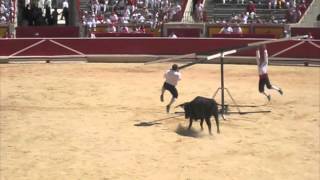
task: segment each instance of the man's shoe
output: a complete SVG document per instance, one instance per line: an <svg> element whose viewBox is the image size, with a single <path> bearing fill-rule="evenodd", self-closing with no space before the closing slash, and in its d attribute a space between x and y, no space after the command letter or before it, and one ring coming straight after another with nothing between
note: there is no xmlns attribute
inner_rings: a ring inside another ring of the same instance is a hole
<svg viewBox="0 0 320 180"><path fill-rule="evenodd" d="M167 105L166 108L166 112L169 113L170 109L170 105Z"/></svg>
<svg viewBox="0 0 320 180"><path fill-rule="evenodd" d="M160 95L160 101L163 102L164 100L163 95Z"/></svg>
<svg viewBox="0 0 320 180"><path fill-rule="evenodd" d="M280 89L279 88L279 92L282 96L283 95L283 91Z"/></svg>
<svg viewBox="0 0 320 180"><path fill-rule="evenodd" d="M269 101L271 100L271 95L267 95L268 102Z"/></svg>

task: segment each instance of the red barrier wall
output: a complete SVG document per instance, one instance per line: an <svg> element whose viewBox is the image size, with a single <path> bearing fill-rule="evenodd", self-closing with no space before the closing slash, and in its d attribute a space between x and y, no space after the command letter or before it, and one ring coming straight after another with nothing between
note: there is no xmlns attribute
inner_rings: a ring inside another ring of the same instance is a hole
<svg viewBox="0 0 320 180"><path fill-rule="evenodd" d="M96 32L94 33L96 37L153 37L153 34L149 33L117 33L101 32Z"/></svg>
<svg viewBox="0 0 320 180"><path fill-rule="evenodd" d="M212 37L227 38L275 38L275 35L271 34L259 34L250 33L246 34L212 34Z"/></svg>
<svg viewBox="0 0 320 180"><path fill-rule="evenodd" d="M222 48L231 48L242 47L250 43L267 40L265 39L212 39L208 38L204 39L196 38L180 38L176 39L166 38L124 38L80 39L72 39L52 39L53 42L48 39L41 43L16 55L18 56L59 55L73 55L78 54L70 49L89 55L131 54L134 55L142 54L157 55L178 55L191 53L204 54L213 54ZM287 41L273 44L268 46L270 56L280 52L283 52L275 57L296 58L302 58L320 59L320 40L315 40L311 41L303 41L303 43L295 47L292 47L302 41ZM0 39L0 56L8 56L37 42L41 41L43 39ZM255 56L254 50L250 50L235 54L241 56Z"/></svg>
<svg viewBox="0 0 320 180"><path fill-rule="evenodd" d="M69 26L68 27L62 26L42 26L32 27L29 26L25 27L17 27L16 30L16 37L20 38L27 37L79 37L79 27L75 27Z"/></svg>
<svg viewBox="0 0 320 180"><path fill-rule="evenodd" d="M315 39L320 39L320 28L308 28L302 27L304 28L300 27L292 27L291 30L291 34L292 36L305 35L313 35L311 36Z"/></svg>
<svg viewBox="0 0 320 180"><path fill-rule="evenodd" d="M167 33L169 35L173 32L179 37L200 37L201 31L201 29L195 28L183 28L185 29L177 28L169 28Z"/></svg>

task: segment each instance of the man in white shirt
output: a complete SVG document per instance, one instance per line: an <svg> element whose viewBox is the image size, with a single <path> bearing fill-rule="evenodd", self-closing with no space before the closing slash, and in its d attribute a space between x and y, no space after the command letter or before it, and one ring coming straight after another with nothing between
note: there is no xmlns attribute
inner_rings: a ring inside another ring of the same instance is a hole
<svg viewBox="0 0 320 180"><path fill-rule="evenodd" d="M62 8L69 8L69 4L67 0L64 0L63 5L62 3Z"/></svg>
<svg viewBox="0 0 320 180"><path fill-rule="evenodd" d="M172 33L168 36L171 38L175 38L173 39L177 38L177 36L174 32L170 32Z"/></svg>
<svg viewBox="0 0 320 180"><path fill-rule="evenodd" d="M256 53L256 58L258 67L259 77L259 92L265 95L270 102L271 98L271 95L266 93L264 90L264 86L265 86L269 89L273 89L278 91L281 95L283 95L283 91L280 88L273 85L271 85L268 75L267 71L268 65L268 53L265 45L263 45L259 47L261 48L257 48Z"/></svg>
<svg viewBox="0 0 320 180"><path fill-rule="evenodd" d="M166 107L167 114L168 113L169 113L171 105L173 104L178 97L178 92L176 88L176 86L179 80L181 80L181 74L179 71L178 65L177 64L173 64L171 69L166 71L166 72L164 75L165 81L162 87L160 98L161 102L165 101L164 100L163 96L166 89L167 90L171 93L172 96L171 99L169 103Z"/></svg>
<svg viewBox="0 0 320 180"><path fill-rule="evenodd" d="M119 19L118 15L113 11L111 15L110 14L110 19L113 24L117 24Z"/></svg>

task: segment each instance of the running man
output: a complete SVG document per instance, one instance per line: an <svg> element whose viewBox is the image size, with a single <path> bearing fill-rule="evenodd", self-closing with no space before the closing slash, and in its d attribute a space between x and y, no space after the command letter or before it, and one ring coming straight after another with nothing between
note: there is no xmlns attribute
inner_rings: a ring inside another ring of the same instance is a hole
<svg viewBox="0 0 320 180"><path fill-rule="evenodd" d="M173 104L178 97L178 92L176 88L176 86L179 80L181 80L181 74L179 71L178 65L177 64L173 64L171 69L166 71L166 72L164 75L165 81L162 87L161 92L160 99L162 103L164 101L164 97L163 97L165 90L168 90L171 94L172 95L171 99L169 103L166 107L166 112L169 113L171 105Z"/></svg>
<svg viewBox="0 0 320 180"><path fill-rule="evenodd" d="M270 102L271 98L271 95L266 93L264 90L264 89L265 84L267 88L276 90L282 95L283 95L283 91L280 88L273 85L271 85L267 72L268 64L268 53L265 45L263 45L256 49L256 58L258 67L259 77L259 92L265 95Z"/></svg>

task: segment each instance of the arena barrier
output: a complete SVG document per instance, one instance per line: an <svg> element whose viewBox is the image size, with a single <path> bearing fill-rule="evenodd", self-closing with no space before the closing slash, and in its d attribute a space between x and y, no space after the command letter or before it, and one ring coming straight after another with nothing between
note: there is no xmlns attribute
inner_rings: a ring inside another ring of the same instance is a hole
<svg viewBox="0 0 320 180"><path fill-rule="evenodd" d="M79 27L69 26L31 26L33 27L28 26L24 27L23 26L21 27L17 27L16 30L16 37L21 38L32 38L59 37L79 37Z"/></svg>
<svg viewBox="0 0 320 180"><path fill-rule="evenodd" d="M263 41L271 39L257 39L227 38L179 38L175 39L169 38L98 38L94 39L84 38L25 38L15 39L0 39L0 59L3 64L12 60L17 60L21 59L29 61L43 59L58 60L62 60L66 58L77 59L85 59L89 62L144 62L160 58L193 53L197 53L197 57L205 56L217 52L221 49L225 49L241 47L251 43ZM320 40L302 39L304 40L292 40L274 43L268 47L269 56L271 60L308 61L315 62L320 62ZM254 49L237 53L230 57L233 63L239 63L243 60L256 57Z"/></svg>
<svg viewBox="0 0 320 180"><path fill-rule="evenodd" d="M320 39L320 28L314 27L292 27L291 30L291 35L295 36L304 34L308 34L312 36L315 39Z"/></svg>

